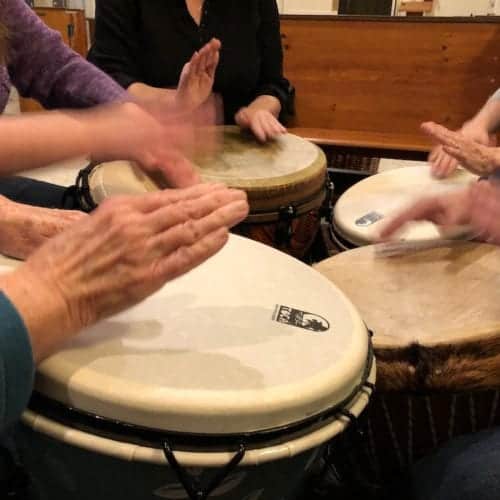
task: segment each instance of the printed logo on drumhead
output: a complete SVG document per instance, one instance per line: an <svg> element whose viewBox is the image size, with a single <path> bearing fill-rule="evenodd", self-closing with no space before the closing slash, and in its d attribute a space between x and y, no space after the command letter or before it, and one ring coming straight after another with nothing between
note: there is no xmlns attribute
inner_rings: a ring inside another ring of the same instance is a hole
<svg viewBox="0 0 500 500"><path fill-rule="evenodd" d="M319 315L282 305L277 305L273 315L273 320L285 324L298 327L307 330L315 332L324 332L330 330L330 324L326 319Z"/></svg>
<svg viewBox="0 0 500 500"><path fill-rule="evenodd" d="M356 220L355 223L358 226L362 227L366 227L372 225L380 220L384 218L384 216L376 211L373 211L369 213Z"/></svg>

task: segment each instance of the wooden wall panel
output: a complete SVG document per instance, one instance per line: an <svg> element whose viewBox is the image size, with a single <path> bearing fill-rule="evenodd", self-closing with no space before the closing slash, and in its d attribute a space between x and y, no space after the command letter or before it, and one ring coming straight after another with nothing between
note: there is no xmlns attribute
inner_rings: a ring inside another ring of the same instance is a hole
<svg viewBox="0 0 500 500"><path fill-rule="evenodd" d="M281 26L285 57L285 73L296 88L296 103L297 113L293 124L298 127L360 131L379 133L419 135L418 125L425 120L434 120L453 128L457 127L474 114L493 91L500 87L500 22L453 20L412 21L394 18L387 20L343 18L337 17L309 18L301 16L283 16Z"/></svg>

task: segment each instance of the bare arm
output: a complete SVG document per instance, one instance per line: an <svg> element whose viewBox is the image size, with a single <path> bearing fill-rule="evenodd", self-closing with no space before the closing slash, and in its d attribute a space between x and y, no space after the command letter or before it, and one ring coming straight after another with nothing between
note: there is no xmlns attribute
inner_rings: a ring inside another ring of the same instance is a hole
<svg viewBox="0 0 500 500"><path fill-rule="evenodd" d="M83 111L59 111L0 118L0 176L82 155L88 155L101 159L126 159L136 161L147 170L160 170L166 178L168 185L175 187L185 187L199 181L199 177L188 160L184 156L184 152L193 152L200 148L209 147L211 139L207 135L208 126L213 122L215 113L210 103L196 112L186 112L178 107L166 106L161 103L142 103L127 102L103 106ZM204 127L203 140L195 132L199 126Z"/></svg>
<svg viewBox="0 0 500 500"><path fill-rule="evenodd" d="M471 121L473 123L478 127L490 134L496 133L500 128L500 90L490 99L489 99L483 107Z"/></svg>
<svg viewBox="0 0 500 500"><path fill-rule="evenodd" d="M83 328L139 302L171 280L192 269L218 251L227 241L228 229L246 217L248 210L245 194L219 185L201 184L188 189L163 191L142 196L120 197L109 200L88 218L44 245L14 272L0 276L0 288L11 301L22 318L30 336L34 360L38 362L57 350L64 340L74 335Z"/></svg>

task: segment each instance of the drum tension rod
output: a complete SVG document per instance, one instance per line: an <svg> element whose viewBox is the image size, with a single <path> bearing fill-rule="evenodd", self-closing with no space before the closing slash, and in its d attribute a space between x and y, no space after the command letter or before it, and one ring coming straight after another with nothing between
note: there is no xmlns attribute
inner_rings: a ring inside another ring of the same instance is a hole
<svg viewBox="0 0 500 500"><path fill-rule="evenodd" d="M224 480L238 465L244 457L247 449L243 443L239 444L239 449L230 461L213 476L204 489L202 488L199 480L189 475L184 468L180 465L175 456L169 441L163 441L163 450L167 461L177 475L186 492L191 500L206 500L214 490L221 485Z"/></svg>
<svg viewBox="0 0 500 500"><path fill-rule="evenodd" d="M335 187L333 181L330 180L326 182L326 196L325 201L321 209L320 214L330 225L333 221L334 196Z"/></svg>
<svg viewBox="0 0 500 500"><path fill-rule="evenodd" d="M279 208L279 222L276 229L276 242L278 246L288 245L293 235L292 221L297 215L297 208L292 205L284 206Z"/></svg>

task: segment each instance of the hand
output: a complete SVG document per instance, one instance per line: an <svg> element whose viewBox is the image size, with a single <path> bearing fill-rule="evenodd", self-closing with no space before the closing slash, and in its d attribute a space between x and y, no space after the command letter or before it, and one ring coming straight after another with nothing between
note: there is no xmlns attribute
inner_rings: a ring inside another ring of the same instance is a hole
<svg viewBox="0 0 500 500"><path fill-rule="evenodd" d="M466 157L446 148L450 146L449 141L452 139L448 133L460 135L463 140L468 141L469 149L474 145L483 146L496 146L496 139L494 135L490 135L484 128L472 121L465 124L459 131L455 133L448 130L433 123L424 123L422 126L423 131L432 137L439 144L434 147L429 156L429 162L431 165L431 171L434 176L438 178L443 178L448 176L456 169L460 162L464 163L464 167L468 168L467 165L468 161ZM477 156L477 153L469 153Z"/></svg>
<svg viewBox="0 0 500 500"><path fill-rule="evenodd" d="M500 244L500 187L496 181L482 181L473 184L469 187L460 191L435 197L423 198L391 220L384 228L381 233L381 239L390 238L397 231L407 223L411 221L428 220L446 229L446 226L465 225L471 226L477 239L493 243Z"/></svg>
<svg viewBox="0 0 500 500"><path fill-rule="evenodd" d="M217 252L226 243L229 228L244 219L249 212L245 193L217 185L200 184L189 189L160 191L142 196L118 197L105 201L91 216L45 244L14 272L4 276L0 283L22 316L30 333L35 356L39 360L53 352L64 339L83 328L139 302L171 280L192 269Z"/></svg>
<svg viewBox="0 0 500 500"><path fill-rule="evenodd" d="M256 109L249 106L240 109L236 115L235 118L236 123L243 129L250 129L257 139L262 142L275 139L280 135L286 133L286 128L282 126L272 113L267 110L261 109Z"/></svg>
<svg viewBox="0 0 500 500"><path fill-rule="evenodd" d="M471 195L472 203L470 215L470 222L476 231L478 240L500 245L500 187L497 181L483 181L474 184L471 188Z"/></svg>
<svg viewBox="0 0 500 500"><path fill-rule="evenodd" d="M408 223L414 221L429 221L444 227L468 224L470 220L471 201L469 188L452 193L437 196L422 198L393 218L385 225L380 234L381 239L387 239L394 235L398 230Z"/></svg>
<svg viewBox="0 0 500 500"><path fill-rule="evenodd" d="M25 259L44 243L61 232L87 217L83 212L35 207L13 202L4 197L0 197L0 253L14 258Z"/></svg>
<svg viewBox="0 0 500 500"><path fill-rule="evenodd" d="M195 52L190 61L184 65L180 78L176 94L176 101L187 110L192 110L197 108L206 101L212 92L215 76L216 69L219 61L219 53L221 46L220 40L213 39L198 52Z"/></svg>
<svg viewBox="0 0 500 500"><path fill-rule="evenodd" d="M128 102L97 109L85 116L88 121L91 117L89 131L94 139L95 149L99 152L93 157L99 160L129 159L135 161L148 173L161 171L170 187L188 187L201 181L189 158L215 148L217 129L213 126L216 114L215 99L209 99L195 111L186 112L182 107L150 102Z"/></svg>

